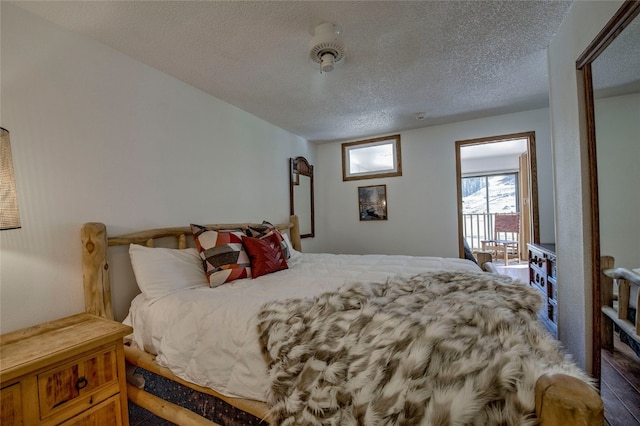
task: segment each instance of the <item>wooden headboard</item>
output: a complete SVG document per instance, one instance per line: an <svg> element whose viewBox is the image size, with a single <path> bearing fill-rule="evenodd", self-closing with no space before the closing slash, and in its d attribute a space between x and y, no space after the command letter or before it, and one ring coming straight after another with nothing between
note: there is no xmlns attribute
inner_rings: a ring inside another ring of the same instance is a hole
<svg viewBox="0 0 640 426"><path fill-rule="evenodd" d="M109 273L108 247L138 244L154 247L156 240L170 238L177 240L177 247L183 249L188 247L188 238L193 239L190 227L180 227L153 229L108 238L106 225L102 223L90 222L83 225L81 231L84 293L85 297L85 312L114 320ZM288 232L294 249L301 251L301 242L297 215L291 215L289 223L275 225L279 230ZM235 224L220 224L204 225L214 230L244 230L251 226L258 226L262 224L252 223L237 223Z"/></svg>

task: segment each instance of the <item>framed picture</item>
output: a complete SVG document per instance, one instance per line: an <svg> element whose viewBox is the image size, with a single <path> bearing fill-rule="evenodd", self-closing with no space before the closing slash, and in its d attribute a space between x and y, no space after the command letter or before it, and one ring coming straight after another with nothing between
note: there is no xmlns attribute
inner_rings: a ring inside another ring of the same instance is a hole
<svg viewBox="0 0 640 426"><path fill-rule="evenodd" d="M400 134L383 137L359 141L342 143L342 161L343 181L388 177L402 176L401 148L400 141Z"/></svg>
<svg viewBox="0 0 640 426"><path fill-rule="evenodd" d="M376 185L370 186L358 187L359 213L360 219L361 221L382 220L387 220L387 210L386 185Z"/></svg>

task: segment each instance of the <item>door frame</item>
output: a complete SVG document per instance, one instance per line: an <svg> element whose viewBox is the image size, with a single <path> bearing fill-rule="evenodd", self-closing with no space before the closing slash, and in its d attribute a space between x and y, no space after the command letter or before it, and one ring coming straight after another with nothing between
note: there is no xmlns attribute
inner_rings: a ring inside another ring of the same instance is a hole
<svg viewBox="0 0 640 426"><path fill-rule="evenodd" d="M459 256L464 259L463 228L462 191L461 178L462 180L461 159L460 151L463 146L481 145L520 139L527 139L528 162L529 168L528 172L529 188L529 194L530 201L529 205L531 222L531 242L535 243L539 243L539 222L538 199L537 166L535 144L535 131L526 132L502 135L466 140L460 140L455 142L456 150L456 174L457 196Z"/></svg>
<svg viewBox="0 0 640 426"><path fill-rule="evenodd" d="M591 303L592 329L591 375L596 379L599 387L601 376L601 348L602 344L601 333L602 319L601 304L601 277L600 226L596 145L595 111L591 65L603 51L640 13L640 1L626 0L596 37L576 60L576 67L578 74L578 82L582 81L583 89L582 98L586 120L586 131L589 168L589 176L591 211L590 221L591 229L591 249L592 299Z"/></svg>

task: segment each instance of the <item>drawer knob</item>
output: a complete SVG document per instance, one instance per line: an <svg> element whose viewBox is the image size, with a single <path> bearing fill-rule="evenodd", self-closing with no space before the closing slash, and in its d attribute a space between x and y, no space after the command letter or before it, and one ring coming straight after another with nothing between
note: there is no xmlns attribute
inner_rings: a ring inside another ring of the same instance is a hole
<svg viewBox="0 0 640 426"><path fill-rule="evenodd" d="M83 376L79 378L78 377L77 383L76 381L75 387L78 391L86 387L88 383L87 379Z"/></svg>

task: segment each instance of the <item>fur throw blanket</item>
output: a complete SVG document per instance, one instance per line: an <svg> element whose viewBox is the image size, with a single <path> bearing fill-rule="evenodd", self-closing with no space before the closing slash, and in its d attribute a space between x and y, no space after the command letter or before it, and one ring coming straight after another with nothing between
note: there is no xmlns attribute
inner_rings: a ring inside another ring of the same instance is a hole
<svg viewBox="0 0 640 426"><path fill-rule="evenodd" d="M411 278L396 277L383 284L352 284L313 299L279 301L264 305L259 317L259 331L263 350L269 366L270 389L266 398L274 424L287 425L532 425L536 423L534 412L534 388L537 378L544 373L559 372L590 380L562 352L557 342L541 327L536 314L541 305L540 295L534 289L503 276L480 273L436 272L417 275Z"/></svg>

